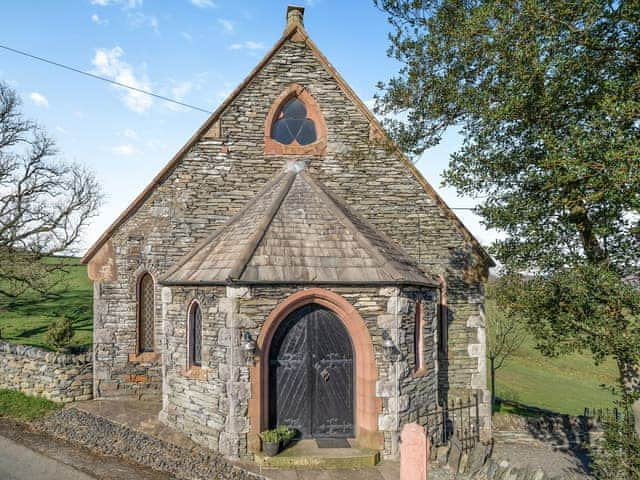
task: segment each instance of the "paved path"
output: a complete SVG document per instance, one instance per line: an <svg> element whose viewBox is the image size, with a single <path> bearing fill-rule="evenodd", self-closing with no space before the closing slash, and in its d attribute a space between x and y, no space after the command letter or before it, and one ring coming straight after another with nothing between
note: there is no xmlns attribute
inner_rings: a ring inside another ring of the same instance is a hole
<svg viewBox="0 0 640 480"><path fill-rule="evenodd" d="M51 459L41 454L31 450L15 442L4 437L0 436L0 477L4 480L58 480L62 479L69 480L92 480L96 477L91 477L56 460Z"/></svg>

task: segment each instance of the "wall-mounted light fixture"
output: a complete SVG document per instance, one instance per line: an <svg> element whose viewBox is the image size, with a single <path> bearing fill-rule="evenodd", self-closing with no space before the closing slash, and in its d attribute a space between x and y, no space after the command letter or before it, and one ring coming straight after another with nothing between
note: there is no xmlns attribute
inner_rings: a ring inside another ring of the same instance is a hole
<svg viewBox="0 0 640 480"><path fill-rule="evenodd" d="M396 346L387 330L383 330L383 340L382 345L384 349L386 359L387 358L391 358L393 354L396 350Z"/></svg>
<svg viewBox="0 0 640 480"><path fill-rule="evenodd" d="M253 339L248 331L245 331L243 337L243 341L240 349L244 352L245 358L249 363L253 364L255 359L256 343Z"/></svg>

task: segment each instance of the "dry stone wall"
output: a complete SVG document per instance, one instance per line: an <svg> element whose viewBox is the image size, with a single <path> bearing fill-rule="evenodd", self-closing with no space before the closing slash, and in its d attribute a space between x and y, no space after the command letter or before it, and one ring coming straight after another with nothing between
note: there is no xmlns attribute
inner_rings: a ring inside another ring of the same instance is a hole
<svg viewBox="0 0 640 480"><path fill-rule="evenodd" d="M140 394L140 383L133 382L128 359L136 350L136 283L141 271L150 271L157 279L198 242L222 224L255 195L269 178L292 157L264 154L264 121L274 100L293 82L303 85L318 103L327 125L327 153L310 159L309 168L328 188L345 199L348 205L407 250L426 272L443 275L448 282L449 318L449 352L439 363L441 399L481 392L484 432L490 432L489 397L486 390L486 372L482 360L484 356L484 328L481 310L483 294L481 281L472 274L475 261L470 248L452 222L442 211L401 161L382 147L371 143L369 121L318 61L306 44L288 40L221 115L219 138L203 138L191 148L136 212L120 226L112 238L117 279L97 286L95 320L97 393L102 396ZM150 366L146 392L160 394L159 366ZM162 335L160 286L156 290L157 336Z"/></svg>
<svg viewBox="0 0 640 480"><path fill-rule="evenodd" d="M18 390L29 395L41 396L54 401L65 402L88 400L92 398L93 377L92 372L93 368L90 354L76 355L69 355L47 351L39 348L0 341L0 389Z"/></svg>

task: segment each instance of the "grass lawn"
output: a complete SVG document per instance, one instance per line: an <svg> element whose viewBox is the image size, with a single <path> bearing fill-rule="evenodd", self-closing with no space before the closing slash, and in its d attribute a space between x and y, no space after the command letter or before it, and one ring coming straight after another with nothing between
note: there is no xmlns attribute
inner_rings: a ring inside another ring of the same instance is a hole
<svg viewBox="0 0 640 480"><path fill-rule="evenodd" d="M19 419L28 420L43 416L52 411L61 407L61 405L46 399L38 397L28 396L20 392L9 390L0 390L0 417L5 416Z"/></svg>
<svg viewBox="0 0 640 480"><path fill-rule="evenodd" d="M72 346L83 348L91 347L92 341L92 303L93 297L91 281L87 277L86 266L81 264L78 258L66 258L65 274L59 271L58 275L65 275L64 288L55 294L44 297L35 293L28 293L16 299L0 297L0 330L2 339L15 343L24 344L52 349L45 341L45 336L50 323L63 315L71 319L75 332L72 342Z"/></svg>
<svg viewBox="0 0 640 480"><path fill-rule="evenodd" d="M611 385L616 382L617 370L614 360L610 360L596 367L588 354L575 354L554 358L546 358L536 350L534 340L528 339L516 356L507 360L502 368L496 372L496 388L498 397L516 401L520 403L561 413L574 414L582 414L585 407L598 408L611 407L615 397L608 391L600 387L602 384Z"/></svg>

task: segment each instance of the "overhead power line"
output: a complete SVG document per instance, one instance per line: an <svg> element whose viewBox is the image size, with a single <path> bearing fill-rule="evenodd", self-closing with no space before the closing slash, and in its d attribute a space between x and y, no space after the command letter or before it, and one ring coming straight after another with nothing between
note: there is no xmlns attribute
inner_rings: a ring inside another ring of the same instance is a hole
<svg viewBox="0 0 640 480"><path fill-rule="evenodd" d="M0 48L13 53L17 54L39 61L79 74L124 88L144 94L165 101L208 114L214 113L204 108L189 104L145 90L118 82L114 80L76 68L42 57L23 51L1 44ZM451 210L474 210L474 208L466 207L455 207Z"/></svg>
<svg viewBox="0 0 640 480"><path fill-rule="evenodd" d="M0 44L0 48L32 59L36 60L64 69L115 85L124 88L144 94L165 101L208 114L212 114L212 111L196 106L189 104L142 89L121 83L117 81L79 69L36 55Z"/></svg>

